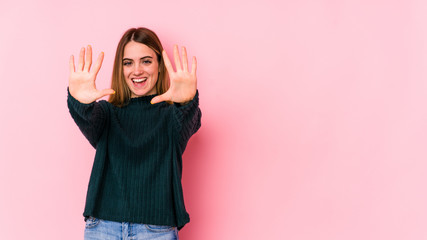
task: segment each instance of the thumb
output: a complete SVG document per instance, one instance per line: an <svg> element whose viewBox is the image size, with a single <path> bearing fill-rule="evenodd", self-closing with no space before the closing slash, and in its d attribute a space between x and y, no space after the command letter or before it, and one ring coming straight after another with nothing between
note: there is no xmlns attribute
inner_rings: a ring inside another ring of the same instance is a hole
<svg viewBox="0 0 427 240"><path fill-rule="evenodd" d="M170 99L168 99L166 94L163 94L155 97L151 100L151 104L154 104L159 103L164 101L168 101Z"/></svg>
<svg viewBox="0 0 427 240"><path fill-rule="evenodd" d="M106 89L99 91L99 93L97 99L101 98L108 95L115 94L115 91L112 89Z"/></svg>

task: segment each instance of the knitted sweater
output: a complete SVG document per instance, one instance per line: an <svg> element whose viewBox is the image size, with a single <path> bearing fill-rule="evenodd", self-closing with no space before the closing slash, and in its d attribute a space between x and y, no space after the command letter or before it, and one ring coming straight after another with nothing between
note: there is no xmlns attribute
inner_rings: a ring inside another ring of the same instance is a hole
<svg viewBox="0 0 427 240"><path fill-rule="evenodd" d="M150 101L155 95L131 98L129 104L123 107L117 107L104 100L87 104L80 103L68 92L68 107L72 117L84 135L96 150L95 158L90 178L87 194L84 215L112 221L174 226L180 229L189 221L189 216L185 209L181 182L182 170L182 155L190 138L201 126L201 112L199 108L198 91L192 101L183 106L164 102L152 105Z"/></svg>

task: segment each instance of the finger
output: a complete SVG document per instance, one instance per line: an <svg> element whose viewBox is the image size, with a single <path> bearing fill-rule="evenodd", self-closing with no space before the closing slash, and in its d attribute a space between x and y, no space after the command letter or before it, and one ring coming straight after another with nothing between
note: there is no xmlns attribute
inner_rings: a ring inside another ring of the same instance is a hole
<svg viewBox="0 0 427 240"><path fill-rule="evenodd" d="M88 45L87 48L86 58L86 62L84 67L84 71L89 71L92 63L92 49L90 45Z"/></svg>
<svg viewBox="0 0 427 240"><path fill-rule="evenodd" d="M69 61L69 67L70 73L71 73L75 72L74 57L75 56L71 55Z"/></svg>
<svg viewBox="0 0 427 240"><path fill-rule="evenodd" d="M167 54L165 50L164 49L162 53L165 66L170 76L171 75L174 73L173 68Z"/></svg>
<svg viewBox="0 0 427 240"><path fill-rule="evenodd" d="M193 56L192 65L192 70L191 74L194 75L196 74L197 66L197 61L195 56Z"/></svg>
<svg viewBox="0 0 427 240"><path fill-rule="evenodd" d="M115 92L113 89L103 89L105 90L99 91L97 98L96 98L97 100L105 96L111 95L116 93Z"/></svg>
<svg viewBox="0 0 427 240"><path fill-rule="evenodd" d="M178 47L177 45L174 45L174 56L176 71L178 71L182 70L180 59Z"/></svg>
<svg viewBox="0 0 427 240"><path fill-rule="evenodd" d="M186 48L184 47L182 47L182 58L183 70L184 72L188 72L188 62Z"/></svg>
<svg viewBox="0 0 427 240"><path fill-rule="evenodd" d="M80 52L79 57L79 61L77 70L79 71L83 71L84 63L85 65L84 58L85 52L85 48L83 47Z"/></svg>
<svg viewBox="0 0 427 240"><path fill-rule="evenodd" d="M151 104L155 104L166 101L171 101L170 94L168 94L168 90L167 92L161 95L155 97L151 100Z"/></svg>
<svg viewBox="0 0 427 240"><path fill-rule="evenodd" d="M97 75L102 65L103 60L104 56L104 52L101 52L98 57L97 62L95 64L93 69L92 70L95 74L96 75Z"/></svg>

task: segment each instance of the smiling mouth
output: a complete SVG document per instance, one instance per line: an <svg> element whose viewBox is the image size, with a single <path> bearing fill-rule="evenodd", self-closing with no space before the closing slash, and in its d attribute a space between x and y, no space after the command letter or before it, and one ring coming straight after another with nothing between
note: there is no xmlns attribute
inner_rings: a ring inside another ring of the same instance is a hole
<svg viewBox="0 0 427 240"><path fill-rule="evenodd" d="M146 78L132 78L132 81L135 83L141 83L146 81L148 79Z"/></svg>

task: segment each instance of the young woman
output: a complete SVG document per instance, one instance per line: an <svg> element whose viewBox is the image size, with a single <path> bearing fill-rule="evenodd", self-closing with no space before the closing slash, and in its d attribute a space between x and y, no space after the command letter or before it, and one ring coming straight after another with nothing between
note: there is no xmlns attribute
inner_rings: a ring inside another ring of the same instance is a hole
<svg viewBox="0 0 427 240"><path fill-rule="evenodd" d="M182 166L182 155L190 138L201 126L196 74L196 58L194 57L189 71L186 49L182 46L180 58L178 47L174 46L175 71L156 34L151 30L144 28L133 28L125 32L118 45L114 62L111 89L97 90L94 82L103 62L103 53L101 53L92 69L92 50L90 46L81 49L77 67L72 55L69 62L70 72L68 94L68 107L72 117L84 135L96 150L95 157L89 183L84 214L86 222L85 239L178 239L178 232L189 220L189 216L185 209L181 182ZM97 100L110 94L109 101Z"/></svg>

